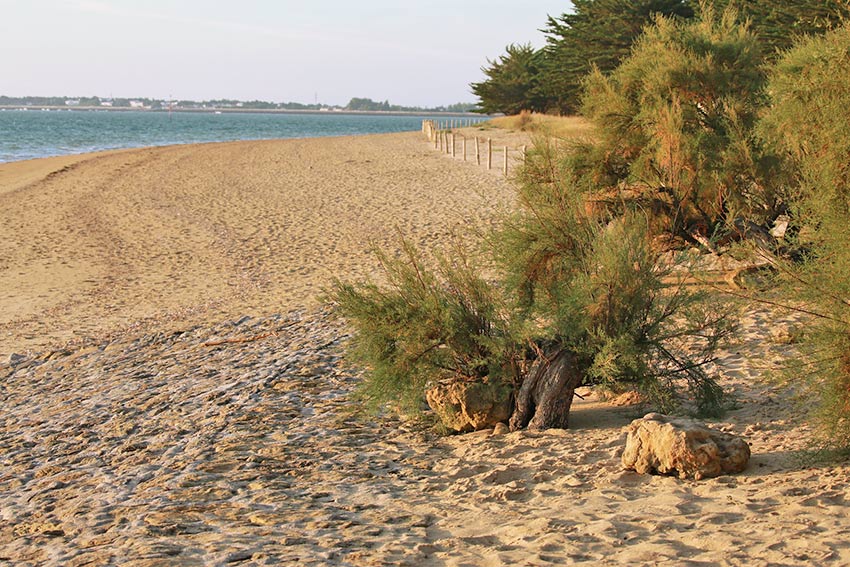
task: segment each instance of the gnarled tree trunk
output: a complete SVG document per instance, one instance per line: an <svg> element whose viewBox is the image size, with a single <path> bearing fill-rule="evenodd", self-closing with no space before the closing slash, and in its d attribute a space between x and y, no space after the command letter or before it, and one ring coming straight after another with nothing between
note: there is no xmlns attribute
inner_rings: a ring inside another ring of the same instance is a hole
<svg viewBox="0 0 850 567"><path fill-rule="evenodd" d="M546 353L535 362L523 383L517 396L515 408L509 425L512 431L527 427L531 429L568 428L569 413L575 390L581 384L583 376L575 355L567 349L559 348Z"/></svg>

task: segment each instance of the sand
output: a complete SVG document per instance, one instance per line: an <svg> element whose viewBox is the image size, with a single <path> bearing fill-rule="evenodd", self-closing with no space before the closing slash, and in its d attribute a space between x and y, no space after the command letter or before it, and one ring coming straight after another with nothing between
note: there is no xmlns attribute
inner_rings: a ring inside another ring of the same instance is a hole
<svg viewBox="0 0 850 567"><path fill-rule="evenodd" d="M459 167L428 147L417 133L347 138L189 145L0 164L0 338L0 356L24 350L38 350L60 341L100 334L148 319L217 320L242 314L263 315L314 304L319 291L336 276L360 279L375 273L376 261L370 246L398 249L398 232L426 251L488 224L497 209L510 203L510 188L499 176L474 167Z"/></svg>
<svg viewBox="0 0 850 567"><path fill-rule="evenodd" d="M782 338L806 321L760 308L742 315L742 338L722 351L716 370L737 401L735 408L711 426L747 437L754 455L743 474L696 482L625 472L620 465L625 425L642 414L638 406L616 406L589 390L574 405L571 430L440 437L414 423L356 417L349 395L362 374L341 360L349 329L315 301L315 292L336 275L359 278L376 272L369 240L393 246L395 225L423 247L439 248L457 228L487 227L497 209L510 204L510 187L495 173L439 155L417 134L338 139L220 144L151 149L0 165L0 295L2 322L0 384L0 564L21 565L619 565L755 565L850 564L848 465L806 463L798 458L810 445L810 432L791 403L791 392L763 378L795 353Z"/></svg>

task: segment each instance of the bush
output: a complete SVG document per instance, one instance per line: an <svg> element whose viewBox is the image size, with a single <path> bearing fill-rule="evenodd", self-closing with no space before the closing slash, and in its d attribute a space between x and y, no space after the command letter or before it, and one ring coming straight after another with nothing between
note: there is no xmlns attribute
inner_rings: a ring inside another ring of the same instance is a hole
<svg viewBox="0 0 850 567"><path fill-rule="evenodd" d="M359 391L370 407L376 409L388 402L396 404L403 413L416 414L423 406L425 391L432 382L439 380L475 380L512 385L516 377L512 363L517 357L516 345L497 290L481 278L461 249L456 247L453 259L440 258L436 270L428 270L412 245L403 241L403 252L400 258L390 258L382 252L378 252L388 280L387 286L382 287L372 283L354 284L337 281L327 295L342 315L350 319L357 331L351 342L349 353L353 359L367 366L370 370Z"/></svg>
<svg viewBox="0 0 850 567"><path fill-rule="evenodd" d="M492 238L504 278L496 285L486 282L460 248L454 248L452 259L440 259L435 270L428 269L411 246L405 243L402 256L394 260L381 253L388 285L336 283L329 295L342 315L350 319L357 331L351 342L350 355L370 369L359 392L374 409L390 402L409 415L422 407L426 390L437 381L470 381L518 389L532 368L545 364L549 352L568 352L572 364L567 371L581 383L614 387L626 383L641 390L658 410L675 412L686 398L695 403L698 414L715 415L722 410L723 392L703 369L717 343L730 331L723 317L702 307L699 296L664 281L668 274L651 245L644 217L636 212L612 218L587 209L583 196L569 180L545 173L541 152L532 156L522 178L519 209ZM539 419L537 424L563 423L567 421Z"/></svg>
<svg viewBox="0 0 850 567"><path fill-rule="evenodd" d="M821 37L807 38L783 55L771 69L768 89L772 103L760 126L763 136L783 155L797 194L793 210L802 245L809 251L803 264L786 267L798 299L817 315L815 327L801 345L807 356L809 379L800 383L798 370L790 378L800 387L826 444L835 447L850 448L850 279L850 224L847 219L850 212L850 121L850 82L850 23Z"/></svg>
<svg viewBox="0 0 850 567"><path fill-rule="evenodd" d="M785 54L771 69L768 91L771 97L771 105L761 124L761 132L779 151L785 154L797 176L803 199L797 203L816 210L821 215L833 210L847 212L850 199L850 118L847 111L850 94L846 76L850 71L850 25L846 25L824 36L809 38Z"/></svg>
<svg viewBox="0 0 850 567"><path fill-rule="evenodd" d="M527 335L534 343L566 349L575 354L585 383L612 386L628 383L638 386L658 409L673 412L682 400L682 380L701 414L717 415L721 410L723 395L718 385L703 370L718 343L732 330L721 311L712 311L701 295L669 282L669 269L659 263L659 254L652 247L645 217L632 211L613 218L587 205L586 196L567 173L548 167L553 149L538 149L529 160L520 189L520 209L498 234L499 256L509 289L513 291L524 320Z"/></svg>
<svg viewBox="0 0 850 567"><path fill-rule="evenodd" d="M704 6L701 20L686 22L660 17L645 32L624 62L607 77L597 70L585 82L584 111L596 124L602 141L595 152L605 163L593 169L617 172L616 183L610 183L608 189L619 189L620 197L651 210L666 230L693 242L692 234L710 237L738 215L761 222L775 218L781 197L768 181L772 160L764 155L753 132L758 112L762 105L765 77L761 67L761 53L756 37L736 20L736 13L729 9L719 16L710 8Z"/></svg>

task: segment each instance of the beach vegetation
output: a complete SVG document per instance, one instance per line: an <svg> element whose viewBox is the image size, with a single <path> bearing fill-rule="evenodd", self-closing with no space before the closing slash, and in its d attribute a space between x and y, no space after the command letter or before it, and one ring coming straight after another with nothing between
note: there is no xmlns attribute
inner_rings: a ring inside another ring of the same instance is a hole
<svg viewBox="0 0 850 567"><path fill-rule="evenodd" d="M495 236L497 255L510 296L516 301L515 315L522 319L527 339L539 347L538 357L552 361L567 352L571 360L569 371L559 378L575 380L573 386L598 385L610 389L630 387L640 390L651 406L662 411L681 411L688 403L696 414L717 415L723 410L724 396L714 379L704 370L717 346L734 331L726 311L717 303L704 301L704 292L688 288L671 273L676 260L664 259L653 241L646 212L633 208L615 213L593 205L588 192L578 185L572 172L557 162L558 148L537 146L520 178L518 208ZM558 408L553 413L541 404L546 392L530 392L535 387L529 383L523 385L534 398L534 412L514 416L511 426L565 427L567 416ZM518 410L523 401L522 391L518 398Z"/></svg>
<svg viewBox="0 0 850 567"><path fill-rule="evenodd" d="M585 118L580 116L560 116L538 113L522 112L517 115L495 117L480 125L479 128L496 128L511 131L526 132L536 136L548 139L578 140L593 137L593 124Z"/></svg>
<svg viewBox="0 0 850 567"><path fill-rule="evenodd" d="M426 265L419 251L410 243L403 240L401 254L396 257L377 251L386 279L385 285L368 282L355 283L336 281L326 296L336 305L338 312L350 321L357 331L350 343L349 356L370 369L359 389L360 398L371 408L377 410L389 403L403 413L415 415L424 407L426 389L441 381L474 381L511 387L518 378L515 364L520 355L512 325L499 290L480 276L479 271L461 247L456 245L451 256L438 257L435 266Z"/></svg>
<svg viewBox="0 0 850 567"><path fill-rule="evenodd" d="M511 44L506 47L505 53L495 60L488 60L488 65L482 68L487 79L471 85L472 91L480 100L478 111L487 114L501 113L514 116L522 111L537 111L544 110L537 98L539 79L540 50L535 50L530 44Z"/></svg>
<svg viewBox="0 0 850 567"><path fill-rule="evenodd" d="M577 114L580 110L583 78L595 68L602 73L608 73L615 69L628 54L645 26L651 24L657 15L662 15L681 18L691 18L694 12L690 2L683 0L575 0L572 12L549 17L543 30L547 37L540 64L539 99L547 111L560 114Z"/></svg>
<svg viewBox="0 0 850 567"><path fill-rule="evenodd" d="M805 356L787 373L788 380L797 388L825 446L836 449L850 449L850 288L850 222L850 113L850 84L846 79L850 74L850 24L846 24L822 36L807 37L783 54L770 69L768 89L770 101L760 125L760 134L783 160L783 169L793 190L791 221L796 229L790 232L798 249L805 251L795 262L785 262L782 270L796 304L813 316L813 323L797 345Z"/></svg>
<svg viewBox="0 0 850 567"><path fill-rule="evenodd" d="M597 147L585 150L580 175L590 176L584 183L597 185L613 204L624 201L652 211L654 225L681 241L699 246L721 234L735 229L735 222L745 218L759 225L769 223L783 211L784 196L775 171L776 160L763 148L754 132L758 114L763 105L766 78L761 66L761 49L755 35L739 20L736 11L729 9L720 14L704 6L701 18L686 22L661 16L647 29L623 63L607 76L597 69L586 78L583 111L596 125L599 138Z"/></svg>
<svg viewBox="0 0 850 567"><path fill-rule="evenodd" d="M513 389L512 429L566 427L575 389L584 384L612 390L637 389L650 406L661 411L719 415L728 401L709 369L717 347L732 333L734 312L720 296L683 284L684 248L718 252L718 242L746 239L750 230L763 233L782 216L789 225L782 236L757 244L758 253L769 256L773 274L787 281L795 304L819 322L794 342L802 354L791 379L828 446L850 448L850 227L846 221L850 212L850 86L850 23L836 27L841 11L833 2L776 7L754 0L741 12L731 4L718 11L707 1L693 6L693 13L657 14L611 68L596 67L581 80L585 135L539 136L515 177L518 205L487 238L496 269L491 279L481 279L479 265L489 265L491 257L470 259L459 249L430 271L409 246L397 260L383 256L388 286L337 284L333 298L358 329L352 352L373 371L363 392L375 402L421 406L427 384L450 377L506 385ZM552 134L550 124L535 113L544 84L533 74L543 68L546 54L523 45L491 65L488 82L503 72L518 78L510 112L519 116L501 118L501 125L537 134ZM792 28L803 34L790 50L778 31ZM582 8L608 6L601 1L581 3ZM479 97L489 87L479 83Z"/></svg>
<svg viewBox="0 0 850 567"><path fill-rule="evenodd" d="M791 2L778 2L774 0L715 0L710 4L697 3L694 7L696 14L700 14L706 4L720 11L732 6L739 12L741 19L749 22L751 30L755 33L763 48L762 52L767 61L772 61L779 57L797 41L807 36L817 36L822 35L839 26L850 16L850 4L845 0L795 0Z"/></svg>
<svg viewBox="0 0 850 567"><path fill-rule="evenodd" d="M479 107L495 109L487 111L512 114L524 109L555 114L576 114L581 112L585 77L595 69L604 76L610 74L627 58L643 33L660 16L680 22L702 19L710 12L723 13L728 7L737 11L741 22L746 22L759 45L760 65L773 60L797 38L809 35L821 35L841 24L850 14L850 4L845 0L802 0L791 2L777 2L773 0L717 0L710 2L703 0L574 0L572 12L549 16L541 28L546 36L546 45L534 54L534 65L527 68L529 73L523 79L524 89L517 90L497 73L474 85L480 100ZM509 94L514 103L510 107L498 105L497 101ZM524 102L517 102L516 96L524 97Z"/></svg>

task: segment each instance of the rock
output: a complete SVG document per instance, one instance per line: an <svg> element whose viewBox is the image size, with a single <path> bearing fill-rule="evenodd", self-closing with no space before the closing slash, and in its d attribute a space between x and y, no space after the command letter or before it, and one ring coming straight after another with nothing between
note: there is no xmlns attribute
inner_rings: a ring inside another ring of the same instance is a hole
<svg viewBox="0 0 850 567"><path fill-rule="evenodd" d="M622 457L624 467L642 473L677 474L681 479L689 478L700 479L741 472L746 468L750 455L750 449L745 439L711 429L694 420L670 417L653 413L629 424L625 450Z"/></svg>
<svg viewBox="0 0 850 567"><path fill-rule="evenodd" d="M444 425L455 432L467 432L492 428L497 424L510 418L511 406L510 388L502 384L479 382L453 382L441 383L425 392L429 407L434 410Z"/></svg>
<svg viewBox="0 0 850 567"><path fill-rule="evenodd" d="M9 359L8 361L9 365L13 367L18 365L24 361L25 361L27 357L21 354L15 353L9 354Z"/></svg>
<svg viewBox="0 0 850 567"><path fill-rule="evenodd" d="M508 425L502 422L500 422L495 425L491 435L503 435L510 432Z"/></svg>

